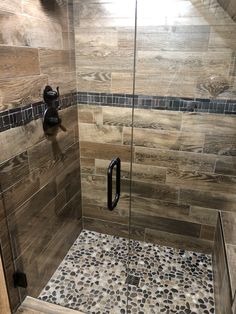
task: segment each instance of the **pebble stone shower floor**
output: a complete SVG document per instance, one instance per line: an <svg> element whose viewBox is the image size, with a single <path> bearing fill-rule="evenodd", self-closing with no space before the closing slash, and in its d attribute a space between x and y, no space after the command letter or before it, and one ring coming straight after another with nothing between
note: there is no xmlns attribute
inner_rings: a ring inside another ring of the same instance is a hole
<svg viewBox="0 0 236 314"><path fill-rule="evenodd" d="M83 230L54 274L40 295L39 299L73 309L79 310L87 314L116 314L120 313L155 314L163 313L168 314L174 313L183 314L203 314L214 313L213 277L211 256L209 255L136 241L131 241L131 246L129 268L129 281L127 277L127 264L128 240L120 237ZM128 295L128 308L126 307L127 301ZM127 286L127 280L131 283Z"/></svg>

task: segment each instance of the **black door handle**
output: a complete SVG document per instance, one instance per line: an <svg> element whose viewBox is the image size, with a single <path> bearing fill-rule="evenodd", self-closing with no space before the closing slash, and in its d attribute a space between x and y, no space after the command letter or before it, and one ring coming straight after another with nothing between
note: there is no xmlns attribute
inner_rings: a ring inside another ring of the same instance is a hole
<svg viewBox="0 0 236 314"><path fill-rule="evenodd" d="M114 159L113 159L110 164L108 168L107 175L107 198L108 208L109 210L113 210L116 207L120 197L120 177L121 165L121 161L119 157L118 157ZM116 165L116 192L114 200L112 198L112 180L113 170Z"/></svg>

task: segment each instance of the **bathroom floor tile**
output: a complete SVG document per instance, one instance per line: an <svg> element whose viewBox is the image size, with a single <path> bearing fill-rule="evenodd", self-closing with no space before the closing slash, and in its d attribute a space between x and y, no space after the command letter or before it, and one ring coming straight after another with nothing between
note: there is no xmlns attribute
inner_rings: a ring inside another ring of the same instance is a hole
<svg viewBox="0 0 236 314"><path fill-rule="evenodd" d="M166 313L191 314L214 313L214 300L211 256L209 255L171 248L132 240L128 251L128 240L119 237L83 230L54 274L40 295L39 299L70 308L79 310L85 313L94 314L110 314L126 313L151 314ZM129 259L126 258L129 252Z"/></svg>

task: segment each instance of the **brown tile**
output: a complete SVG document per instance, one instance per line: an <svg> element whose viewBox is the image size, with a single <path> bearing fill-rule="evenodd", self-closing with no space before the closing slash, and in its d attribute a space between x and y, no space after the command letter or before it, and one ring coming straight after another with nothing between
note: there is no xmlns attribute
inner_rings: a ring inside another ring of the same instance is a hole
<svg viewBox="0 0 236 314"><path fill-rule="evenodd" d="M2 100L0 104L0 109L3 110L19 107L23 104L29 104L37 102L42 100L42 95L43 89L48 83L48 77L45 75L37 75L35 76L31 76L15 78L16 77L5 79L0 79L0 83L2 96ZM21 87L24 86L24 88Z"/></svg>
<svg viewBox="0 0 236 314"><path fill-rule="evenodd" d="M81 158L80 161L81 169L81 173L88 174L95 174L95 159L87 158Z"/></svg>
<svg viewBox="0 0 236 314"><path fill-rule="evenodd" d="M222 174L234 176L236 175L236 158L233 156L224 156L226 157L221 157L217 158L215 172L218 174Z"/></svg>
<svg viewBox="0 0 236 314"><path fill-rule="evenodd" d="M39 49L40 70L42 74L61 73L73 71L75 70L70 68L70 55L68 50L61 50L43 49Z"/></svg>
<svg viewBox="0 0 236 314"><path fill-rule="evenodd" d="M81 123L80 122L79 127L80 140L84 142L100 143L117 144L122 144L122 127L112 126L101 125L91 124Z"/></svg>
<svg viewBox="0 0 236 314"><path fill-rule="evenodd" d="M0 49L1 53L0 66L0 79L11 78L26 76L31 76L40 74L39 68L38 49L22 48L5 46L1 46Z"/></svg>
<svg viewBox="0 0 236 314"><path fill-rule="evenodd" d="M39 190L40 186L39 178L33 173L27 175L21 180L12 186L4 192L3 193L3 197L5 205L7 215L11 213L11 212L15 210L26 201L35 193Z"/></svg>
<svg viewBox="0 0 236 314"><path fill-rule="evenodd" d="M131 126L132 124L132 108L125 108L107 107L103 107L103 123L104 125L121 126Z"/></svg>
<svg viewBox="0 0 236 314"><path fill-rule="evenodd" d="M128 215L129 215L128 210L128 208L126 209L119 205L119 202L117 208L113 211L111 211L106 207L90 204L86 202L84 202L83 207L83 217L86 218L96 219L100 220L113 222L127 225L129 220Z"/></svg>
<svg viewBox="0 0 236 314"><path fill-rule="evenodd" d="M229 194L216 192L206 191L195 190L185 189L180 189L180 203L183 204L187 204L202 207L204 207L222 210L220 209L224 208L224 210L232 211L236 211L235 199L235 195L233 194Z"/></svg>
<svg viewBox="0 0 236 314"><path fill-rule="evenodd" d="M122 161L130 161L131 157L131 151L129 146L118 145L106 144L97 143L81 142L80 145L80 151L81 157L91 158L100 159L112 159L117 156L118 157L119 156L120 157Z"/></svg>
<svg viewBox="0 0 236 314"><path fill-rule="evenodd" d="M236 141L235 136L228 136L210 135L206 135L206 137L204 147L204 153L216 154L221 155L232 156L236 156Z"/></svg>
<svg viewBox="0 0 236 314"><path fill-rule="evenodd" d="M177 220L155 216L151 216L143 214L139 214L135 213L134 215L131 215L131 225L140 227L153 229L170 233L175 234L179 234L187 236L190 236L198 238L200 235L201 226L200 225L184 221Z"/></svg>
<svg viewBox="0 0 236 314"><path fill-rule="evenodd" d="M218 211L214 209L207 208L195 206L191 206L190 208L190 212L189 217L190 220L200 224L205 224L210 225L215 227L217 223L218 215Z"/></svg>
<svg viewBox="0 0 236 314"><path fill-rule="evenodd" d="M235 227L236 223L236 213L234 212L229 212L221 211L223 227L225 242L228 244L236 245L236 231Z"/></svg>
<svg viewBox="0 0 236 314"><path fill-rule="evenodd" d="M180 187L187 188L191 187L193 189L201 190L208 191L206 190L213 191L218 191L222 193L232 193L232 194L236 192L236 177L226 176L223 175L204 172L194 171L183 171L176 169L167 169L167 176L166 181L168 184L172 184Z"/></svg>
<svg viewBox="0 0 236 314"><path fill-rule="evenodd" d="M84 228L91 231L99 232L107 234L119 236L127 238L129 234L128 227L128 225L121 224L108 221L105 221L96 219L84 218L83 220ZM128 246L127 249L128 251Z"/></svg>
<svg viewBox="0 0 236 314"><path fill-rule="evenodd" d="M176 187L163 184L156 183L152 183L137 181L132 181L132 195L136 197L136 196L139 197L155 199L170 202L178 203L179 191ZM124 187L128 194L129 192L129 187L127 184L127 191L125 185Z"/></svg>
<svg viewBox="0 0 236 314"><path fill-rule="evenodd" d="M80 179L81 181L80 174L80 168L79 161L75 161L70 165L63 170L55 179L57 184L57 191L63 190L64 189L66 194L66 198L67 202L79 191L81 190L81 186Z"/></svg>
<svg viewBox="0 0 236 314"><path fill-rule="evenodd" d="M0 11L0 40L0 44L8 46L19 46L23 47L25 46L29 46L29 39L26 33L26 30L23 24L23 20L20 14L13 14L9 12ZM1 4L0 6L0 10L1 10ZM20 3L21 0L19 0Z"/></svg>
<svg viewBox="0 0 236 314"><path fill-rule="evenodd" d="M21 180L30 173L29 172L28 156L27 152L24 152L4 162L0 165L0 177L2 191L8 188L17 182Z"/></svg>
<svg viewBox="0 0 236 314"><path fill-rule="evenodd" d="M146 230L145 228L145 241L156 244L161 245L173 247L179 249L183 249L210 254L212 251L212 242L207 240L199 239L193 237L177 234L176 233L173 237L173 233L170 233L147 228Z"/></svg>
<svg viewBox="0 0 236 314"><path fill-rule="evenodd" d="M56 195L56 183L51 182L35 194L26 202L19 209L8 216L9 225L11 236L13 240L14 252L15 257L19 256L36 238L37 240L39 235L45 227L45 222L48 218L44 219L46 214L46 217L50 216L50 211L47 210L47 206ZM24 218L27 217L27 220Z"/></svg>
<svg viewBox="0 0 236 314"><path fill-rule="evenodd" d="M77 74L77 83L79 87L80 91L91 92L107 92L107 93L111 92L111 73L109 72L95 72L91 69L86 71L81 72L81 69Z"/></svg>
<svg viewBox="0 0 236 314"><path fill-rule="evenodd" d="M5 216L5 212L3 200L2 194L0 192L0 221L2 221L3 220Z"/></svg>
<svg viewBox="0 0 236 314"><path fill-rule="evenodd" d="M235 133L233 126L235 123L235 118L233 117L228 116L224 116L213 114L207 115L203 113L198 113L200 114L183 114L183 118L182 129L183 132L199 133L203 133L216 136L217 135L222 136L222 134L230 136L230 135L234 137Z"/></svg>
<svg viewBox="0 0 236 314"><path fill-rule="evenodd" d="M215 228L215 226L203 225L201 227L200 238L205 239L210 241L214 241L215 233L216 226Z"/></svg>
<svg viewBox="0 0 236 314"><path fill-rule="evenodd" d="M74 72L63 72L63 75L58 75L58 73L53 74L55 73L49 75L48 77L48 81L49 85L54 86L58 86L62 87L60 89L61 96L63 94L73 93L76 92L76 73Z"/></svg>
<svg viewBox="0 0 236 314"><path fill-rule="evenodd" d="M92 123L94 122L93 111L88 107L90 106L86 106L80 105L78 107L78 117L79 123Z"/></svg>
<svg viewBox="0 0 236 314"><path fill-rule="evenodd" d="M229 245L231 244L227 245L226 246L226 250L228 261L229 268L230 280L233 296L236 291L236 271L235 273L236 265L236 246L234 245Z"/></svg>
<svg viewBox="0 0 236 314"><path fill-rule="evenodd" d="M136 181L142 181L146 182L155 183L153 182L165 183L166 173L166 169L164 168L147 165L135 164L133 162L132 167L132 179ZM105 175L107 174L107 170L111 160L107 160L97 159L95 160L96 174L101 174ZM121 175L122 179L130 179L130 171L131 163L121 162Z"/></svg>
<svg viewBox="0 0 236 314"><path fill-rule="evenodd" d="M200 134L194 134L172 131L166 131L141 128L134 128L133 139L133 145L137 146L162 149L175 150L187 151L194 152L202 152L204 141L204 135ZM131 128L124 128L123 144L127 145L131 145Z"/></svg>
<svg viewBox="0 0 236 314"><path fill-rule="evenodd" d="M136 163L146 164L151 165L170 168L185 171L200 171L213 172L215 164L215 155L206 155L188 152L183 152L166 150L162 150L150 148L140 147L135 147L135 154L134 158Z"/></svg>
<svg viewBox="0 0 236 314"><path fill-rule="evenodd" d="M4 149L0 157L0 161L2 162L9 159L13 156L17 155L23 152L29 148L29 147L34 145L38 143L44 139L44 133L42 127L42 122L40 119L31 122L27 125L11 129L0 133L0 144Z"/></svg>

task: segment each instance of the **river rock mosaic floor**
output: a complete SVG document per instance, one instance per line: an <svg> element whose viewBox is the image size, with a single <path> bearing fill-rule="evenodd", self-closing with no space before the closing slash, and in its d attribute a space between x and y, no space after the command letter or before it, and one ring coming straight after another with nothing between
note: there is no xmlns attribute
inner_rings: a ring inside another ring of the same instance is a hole
<svg viewBox="0 0 236 314"><path fill-rule="evenodd" d="M40 295L39 299L73 309L79 310L87 314L123 314L127 313L148 314L169 314L173 313L184 314L214 314L213 282L211 255L209 255L171 248L138 241L131 241L131 246L129 262L129 274L132 285L127 286L127 266L128 240L123 238L84 230L77 239L60 265ZM136 287L134 278L139 282ZM128 298L128 307L126 306Z"/></svg>

